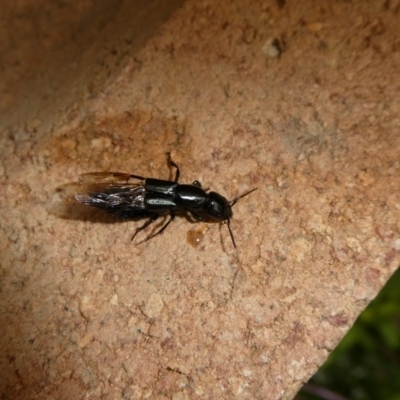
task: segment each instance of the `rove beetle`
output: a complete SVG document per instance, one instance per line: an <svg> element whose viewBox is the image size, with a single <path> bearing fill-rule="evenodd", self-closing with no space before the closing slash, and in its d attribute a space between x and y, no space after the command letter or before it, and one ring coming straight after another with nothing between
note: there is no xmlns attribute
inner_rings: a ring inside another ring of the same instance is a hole
<svg viewBox="0 0 400 400"><path fill-rule="evenodd" d="M200 182L195 181L191 184L179 184L180 170L177 164L171 158L171 154L167 153L168 165L176 168L175 179L171 181L143 177L137 175L115 172L97 172L84 174L79 177L80 191L75 194L75 199L82 204L100 209L117 218L127 220L136 220L148 217L148 221L136 230L131 239L135 238L137 234L154 222L161 216L170 216L169 220L156 232L145 239L148 240L162 233L175 218L176 213L190 213L196 220L208 222L227 222L228 229L232 240L233 246L237 247L230 226L230 220L232 216L232 208L238 200L248 195L258 188L253 189L239 196L230 202L223 196L215 192L208 192L202 188ZM130 183L130 179L135 179L139 182Z"/></svg>

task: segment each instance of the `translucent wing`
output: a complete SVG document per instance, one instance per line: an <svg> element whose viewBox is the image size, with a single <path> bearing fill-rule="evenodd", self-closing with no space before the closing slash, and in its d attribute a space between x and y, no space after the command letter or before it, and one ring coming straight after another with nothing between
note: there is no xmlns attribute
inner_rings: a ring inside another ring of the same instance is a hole
<svg viewBox="0 0 400 400"><path fill-rule="evenodd" d="M144 184L144 180L138 180L142 177L133 176L128 174L112 172L110 173L96 172L82 175L79 178L79 187L75 196L76 200L88 206L99 208L111 213L123 210L140 210L144 209L144 195L145 191ZM133 177L137 182L129 182Z"/></svg>
<svg viewBox="0 0 400 400"><path fill-rule="evenodd" d="M99 183L120 184L127 183L133 180L144 182L145 178L135 175L125 173L115 172L94 172L90 173L86 173L79 176L79 182L85 182L86 184L91 183Z"/></svg>

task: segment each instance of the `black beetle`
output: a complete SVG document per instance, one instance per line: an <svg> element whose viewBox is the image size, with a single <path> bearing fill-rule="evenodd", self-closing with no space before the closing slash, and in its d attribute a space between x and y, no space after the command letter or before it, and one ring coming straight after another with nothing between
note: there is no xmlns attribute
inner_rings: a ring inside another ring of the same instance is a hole
<svg viewBox="0 0 400 400"><path fill-rule="evenodd" d="M187 212L197 220L208 222L227 222L228 229L235 248L236 244L230 226L230 220L232 216L232 206L240 199L257 190L255 188L239 196L230 202L223 196L215 192L208 192L202 188L200 183L196 181L191 184L178 184L180 173L179 167L171 158L170 153L167 153L169 166L176 167L176 172L174 181L163 180L116 172L97 172L84 174L79 177L81 190L75 194L76 200L85 205L98 208L120 219L133 220L148 218L145 224L137 229L131 239L132 241L138 233L162 216L169 215L169 220L156 232L145 239L147 240L162 233L173 220L178 212ZM138 182L128 182L132 179Z"/></svg>

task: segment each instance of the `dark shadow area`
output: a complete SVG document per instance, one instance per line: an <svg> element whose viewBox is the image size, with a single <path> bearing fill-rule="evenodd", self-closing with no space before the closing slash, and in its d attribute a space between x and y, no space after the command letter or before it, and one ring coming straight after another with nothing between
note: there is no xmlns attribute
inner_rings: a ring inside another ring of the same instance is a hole
<svg viewBox="0 0 400 400"><path fill-rule="evenodd" d="M37 121L31 129L38 132L49 119L49 113L57 122L57 116L73 105L81 98L94 97L103 89L107 80L117 75L126 64L128 59L135 59L135 55L154 34L176 8L182 4L184 0L153 0L149 1L139 0L132 1L126 0L116 2L109 0L99 2L71 3L58 1L50 2L40 0L36 2L10 2L3 5L0 28L0 69L2 77L0 85L0 115L4 125L12 125L17 122L23 123L35 117Z"/></svg>
<svg viewBox="0 0 400 400"><path fill-rule="evenodd" d="M349 400L399 399L400 389L400 299L400 268L393 275L378 295L364 311L324 364L296 396L295 400L318 400L322 399L337 400Z"/></svg>

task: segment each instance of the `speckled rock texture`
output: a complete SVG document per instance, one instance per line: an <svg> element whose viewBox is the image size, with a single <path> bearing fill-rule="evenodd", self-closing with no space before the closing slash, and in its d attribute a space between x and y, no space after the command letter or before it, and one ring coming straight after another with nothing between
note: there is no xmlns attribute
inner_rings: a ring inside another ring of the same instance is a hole
<svg viewBox="0 0 400 400"><path fill-rule="evenodd" d="M190 0L168 7L164 3L124 2L117 8L88 1L74 8L51 2L8 4L3 14L1 122L0 149L0 243L1 258L0 281L0 394L5 399L290 399L312 375L400 263L400 89L400 1L280 1L242 0L215 2ZM145 233L134 244L129 240L141 222L112 223L72 214L60 216L53 212L59 186L76 180L80 173L95 171L118 171L165 179L172 177L165 160L168 151L181 169L181 183L197 181L231 199L255 186L259 189L236 204L231 225L238 247L234 250L226 225L195 223L178 217L164 234L144 243Z"/></svg>

